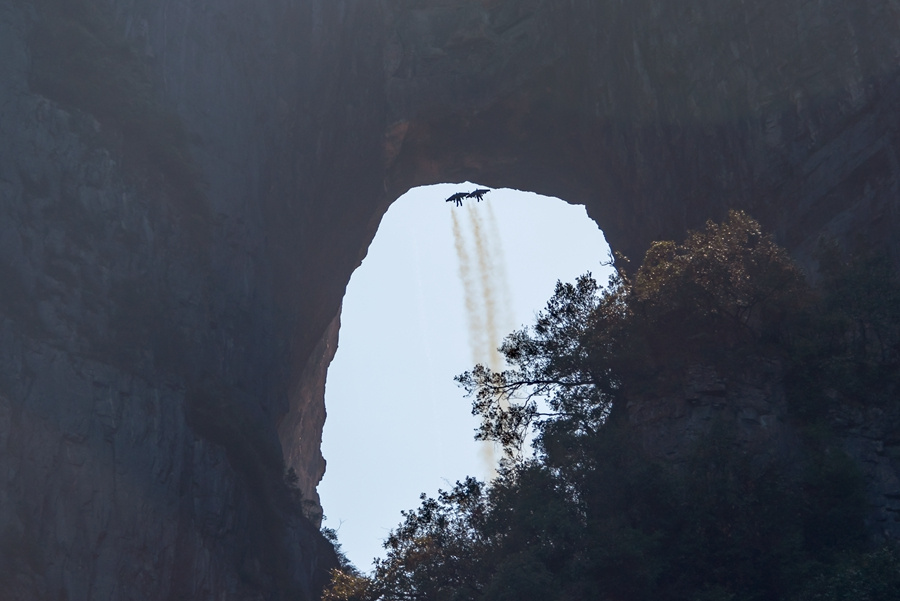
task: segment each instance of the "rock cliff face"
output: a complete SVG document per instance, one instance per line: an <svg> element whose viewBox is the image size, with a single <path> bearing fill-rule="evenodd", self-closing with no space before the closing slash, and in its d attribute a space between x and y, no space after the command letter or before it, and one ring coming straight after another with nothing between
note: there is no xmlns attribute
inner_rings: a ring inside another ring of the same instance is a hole
<svg viewBox="0 0 900 601"><path fill-rule="evenodd" d="M790 416L783 381L783 369L777 360L748 359L739 374L724 378L709 366L693 366L683 378L684 385L682 393L650 398L638 397L630 399L627 406L629 420L640 437L641 446L652 456L676 468L682 465L696 448L697 441L711 435L720 437L758 466L777 466L789 473L807 468L804 463L810 461L803 451L810 446ZM900 540L900 407L863 407L844 398L829 419L845 454L854 461L864 482L867 510L866 523L871 539L879 543Z"/></svg>
<svg viewBox="0 0 900 601"><path fill-rule="evenodd" d="M805 257L822 233L849 239L861 234L884 242L897 227L896 116L898 52L898 13L893 3L877 0L858 2L668 2L655 0L584 2L525 1L521 2L405 2L387 46L388 92L395 135L404 139L390 173L399 188L436 179L470 179L551 193L585 205L615 247L637 257L649 240L673 237L737 205L770 224L793 251Z"/></svg>
<svg viewBox="0 0 900 601"><path fill-rule="evenodd" d="M279 154L300 143L289 136L325 137L311 106L320 56L341 17L339 9L276 1L247 12L245 3L145 2L48 2L2 2L0 134L0 277L0 374L0 596L4 599L238 599L311 598L334 557L283 478L286 469L277 428L289 410L306 420L284 435L310 452L295 469L301 494L315 505L314 488L323 468L318 443L323 411L321 400L307 411L294 391L313 345L295 348L320 335L340 305L332 302L323 324L312 326L304 284L312 267L297 254L310 243L305 216L319 210L289 173L277 173ZM296 205L292 223L284 222L280 204ZM318 160L330 160L330 150L320 143Z"/></svg>
<svg viewBox="0 0 900 601"><path fill-rule="evenodd" d="M336 343L341 295L390 202L413 185L464 179L552 194L585 205L615 248L635 257L653 238L674 237L731 207L747 208L804 261L823 232L850 244L886 245L898 257L898 131L900 11L891 0L788 2L621 0L236 0L0 0L0 597L7 599L271 599L310 596L333 559L304 511L315 523L324 373ZM283 482L286 468L296 471L299 494Z"/></svg>

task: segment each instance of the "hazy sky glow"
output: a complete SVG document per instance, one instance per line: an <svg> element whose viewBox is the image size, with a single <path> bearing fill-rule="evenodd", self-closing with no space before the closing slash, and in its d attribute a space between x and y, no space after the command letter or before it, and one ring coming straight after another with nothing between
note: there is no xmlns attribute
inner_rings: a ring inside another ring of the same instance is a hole
<svg viewBox="0 0 900 601"><path fill-rule="evenodd" d="M344 299L338 351L328 373L326 389L327 418L322 446L328 469L319 489L328 527L336 529L345 554L362 570L370 570L373 557L384 555L380 543L401 520L400 510L417 507L421 491L432 495L470 474L485 479L492 473L484 444L472 440L477 421L470 413L470 404L452 378L485 359L487 336L472 331L473 310L476 329L488 328L483 302L466 301L465 289L484 297L482 273L489 275L498 338L530 323L551 296L556 280L571 281L588 270L604 283L609 269L601 266L609 251L601 232L581 207L534 194L510 190L491 191L480 204L469 200L462 208L443 201L454 192L475 189L475 184L438 184L414 189L396 201L385 216L362 266L353 274ZM470 285L464 288L460 275L460 247L470 266ZM481 268L476 237L481 233ZM452 218L456 217L456 247Z"/></svg>

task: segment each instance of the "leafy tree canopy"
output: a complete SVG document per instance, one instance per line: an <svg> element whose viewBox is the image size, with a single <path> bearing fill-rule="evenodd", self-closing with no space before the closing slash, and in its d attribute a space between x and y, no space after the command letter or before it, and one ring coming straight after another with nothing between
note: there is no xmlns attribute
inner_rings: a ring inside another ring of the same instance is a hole
<svg viewBox="0 0 900 601"><path fill-rule="evenodd" d="M509 368L498 373L480 365L456 378L473 400L473 412L483 420L476 438L500 443L506 453L499 475L489 486L470 477L406 513L385 544L387 555L367 577L348 567L336 572L327 600L357 601L654 600L805 601L859 598L877 600L892 598L899 576L895 549L870 552L865 548L863 482L856 464L841 451L826 415L835 402L896 403L900 333L900 290L889 264L880 259L847 257L833 248L822 253L821 284L813 290L787 255L748 215L733 211L724 223L709 223L682 243L656 242L633 275L620 268L603 289L588 273L573 283L560 283L534 325L508 335L501 348ZM626 416L629 395L651 398L669 393L692 364L706 364L728 379L754 357L782 363L793 417L814 430L797 465L757 461L738 450L725 422L693 443L676 464L648 455ZM525 450L528 435L534 435L531 456Z"/></svg>
<svg viewBox="0 0 900 601"><path fill-rule="evenodd" d="M571 441L558 441L559 437L593 436L606 421L623 390L659 389L666 382L683 375L688 364L704 362L727 368L728 360L744 360L747 354L762 353L787 335L789 318L808 307L813 299L804 278L785 251L761 231L758 223L742 212L733 211L722 225L709 221L703 231L691 232L684 243L654 242L632 279L621 267L602 290L589 273L572 284L558 283L554 294L533 325L509 335L500 349L511 369L498 373L480 365L456 378L474 400L472 412L483 419L477 438L498 442L510 457L518 456L530 427L537 429L537 449L546 452L551 446L572 448Z"/></svg>

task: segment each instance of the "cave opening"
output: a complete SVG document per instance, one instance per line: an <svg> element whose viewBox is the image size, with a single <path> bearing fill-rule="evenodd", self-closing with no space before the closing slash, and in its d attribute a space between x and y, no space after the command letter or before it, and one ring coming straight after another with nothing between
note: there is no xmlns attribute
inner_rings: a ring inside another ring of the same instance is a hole
<svg viewBox="0 0 900 601"><path fill-rule="evenodd" d="M497 363L496 347L508 333L530 323L552 294L556 280L571 281L588 270L604 282L610 268L602 264L610 253L602 232L581 206L529 192L507 189L491 190L480 203L471 198L458 207L443 201L454 193L483 187L467 182L460 184L437 184L413 189L391 204L361 265L354 273L344 295L338 349L327 373L325 400L328 414L321 446L329 467L318 489L326 518L324 525L337 531L344 552L361 570L370 570L372 557L384 555L380 544L401 519L400 511L417 506L420 492L432 495L469 475L484 479L491 477L498 456L490 445L473 440L476 419L453 377L478 363Z"/></svg>

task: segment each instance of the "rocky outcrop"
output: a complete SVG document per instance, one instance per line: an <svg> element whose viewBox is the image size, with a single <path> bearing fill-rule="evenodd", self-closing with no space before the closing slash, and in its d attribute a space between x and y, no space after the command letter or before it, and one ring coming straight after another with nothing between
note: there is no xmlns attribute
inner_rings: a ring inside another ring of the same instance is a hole
<svg viewBox="0 0 900 601"><path fill-rule="evenodd" d="M783 375L777 362L757 360L741 373L724 378L713 368L703 365L692 366L684 376L683 390L674 394L631 398L627 404L628 418L640 435L643 448L652 456L660 460L675 462L684 459L702 439L710 435L713 428L728 428L727 434L745 455L758 457L763 463L789 459L795 454L792 448L796 437L790 430L785 393L781 385Z"/></svg>
<svg viewBox="0 0 900 601"><path fill-rule="evenodd" d="M848 405L841 408L833 418L843 435L844 449L850 457L855 459L865 479L868 507L868 524L871 536L877 540L900 540L900 407L864 407Z"/></svg>
<svg viewBox="0 0 900 601"><path fill-rule="evenodd" d="M626 414L642 449L662 464L678 469L689 461L702 443L715 436L726 442L723 446L748 459L760 470L773 466L802 482L809 460L817 454L808 452L816 436L802 430L810 424L791 415L784 385L784 369L779 360L748 359L742 368L726 377L708 365L693 365L682 378L682 390L668 394L638 396L628 400ZM864 483L866 523L870 539L879 544L900 539L900 406L864 406L846 397L820 400L835 405L823 423L828 423L835 449L851 459Z"/></svg>
<svg viewBox="0 0 900 601"><path fill-rule="evenodd" d="M7 599L88 598L275 598L311 596L330 561L315 528L301 513L282 472L293 467L303 500L316 504L314 488L325 466L317 447L324 414L321 393L328 358L334 350L341 296L390 202L413 185L466 180L538 191L586 205L615 248L636 257L653 238L674 237L731 207L745 208L777 231L779 239L805 261L823 232L850 244L885 245L898 256L897 79L900 19L891 0L756 3L643 0L264 0L250 4L237 0L0 0L0 562L0 597Z"/></svg>

